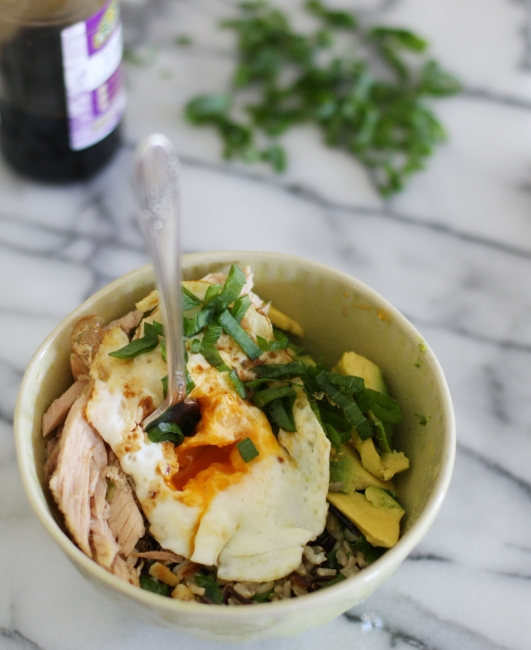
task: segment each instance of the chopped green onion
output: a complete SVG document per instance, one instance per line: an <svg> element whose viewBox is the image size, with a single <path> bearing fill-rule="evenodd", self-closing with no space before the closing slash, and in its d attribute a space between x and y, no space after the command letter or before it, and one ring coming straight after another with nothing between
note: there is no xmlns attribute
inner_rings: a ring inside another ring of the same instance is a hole
<svg viewBox="0 0 531 650"><path fill-rule="evenodd" d="M201 349L201 340L196 338L192 340L191 345L191 352L195 354L199 353Z"/></svg>
<svg viewBox="0 0 531 650"><path fill-rule="evenodd" d="M232 265L228 274L225 282L218 295L210 302L209 307L213 309L218 313L224 310L232 303L237 300L247 280L245 275L241 269L234 265ZM205 299L205 305L207 304L206 297Z"/></svg>
<svg viewBox="0 0 531 650"><path fill-rule="evenodd" d="M278 398L269 403L269 413L271 417L282 430L288 432L295 432L297 431L293 415L293 403L291 400L295 400L295 396L290 397Z"/></svg>
<svg viewBox="0 0 531 650"><path fill-rule="evenodd" d="M240 324L244 317L252 303L248 295L246 294L235 301L231 311L233 318Z"/></svg>
<svg viewBox="0 0 531 650"><path fill-rule="evenodd" d="M120 349L110 353L109 356L121 359L131 359L143 354L151 351L157 347L159 340L157 333L153 325L144 322L144 336L138 339L133 340L128 344Z"/></svg>
<svg viewBox="0 0 531 650"><path fill-rule="evenodd" d="M416 417L418 417L420 421L420 425L425 426L426 426L427 422L427 420L425 416L420 414L415 413Z"/></svg>
<svg viewBox="0 0 531 650"><path fill-rule="evenodd" d="M332 425L327 423L322 423L326 434L331 443L337 452L339 452L341 443L342 443L342 439L340 435L336 429Z"/></svg>
<svg viewBox="0 0 531 650"><path fill-rule="evenodd" d="M344 575L340 573L332 580L322 585L322 588L326 588L334 585L346 579Z"/></svg>
<svg viewBox="0 0 531 650"><path fill-rule="evenodd" d="M240 379L235 369L232 369L229 374L229 377L232 381L239 395L243 399L247 399L247 395L245 387L243 383Z"/></svg>
<svg viewBox="0 0 531 650"><path fill-rule="evenodd" d="M274 379L287 376L299 376L306 373L306 367L299 360L284 364L267 364L254 368L254 371L257 376L261 378L267 378Z"/></svg>
<svg viewBox="0 0 531 650"><path fill-rule="evenodd" d="M372 564L376 560L387 550L383 548L375 547L369 543L363 535L361 535L360 539L353 544L352 545L353 551L361 551L364 555L366 561L368 565Z"/></svg>
<svg viewBox="0 0 531 650"><path fill-rule="evenodd" d="M141 588L164 596L169 596L170 589L169 585L160 582L150 577L141 575L139 579L140 585Z"/></svg>
<svg viewBox="0 0 531 650"><path fill-rule="evenodd" d="M266 389L258 392L254 394L251 400L254 405L260 408L262 408L274 400L280 397L289 397L296 395L296 391L292 388L288 386L283 386Z"/></svg>
<svg viewBox="0 0 531 650"><path fill-rule="evenodd" d="M203 328L214 320L215 315L214 310L208 309L202 309L193 319L183 318L183 328L184 334L188 339L200 332Z"/></svg>
<svg viewBox="0 0 531 650"><path fill-rule="evenodd" d="M393 451L392 446L392 433L391 429L392 425L389 423L384 423L378 419L374 419L373 422L375 427L376 433L376 437L379 446L382 451L386 453L390 453Z"/></svg>
<svg viewBox="0 0 531 650"><path fill-rule="evenodd" d="M370 423L363 415L360 409L351 397L342 392L341 390L326 380L326 372L321 372L314 378L320 389L336 404L342 409L348 422L355 427L358 434L362 440L366 440L374 435L374 430Z"/></svg>
<svg viewBox="0 0 531 650"><path fill-rule="evenodd" d="M259 452L252 440L248 437L247 437L236 444L236 446L242 457L245 462L248 463L259 455Z"/></svg>
<svg viewBox="0 0 531 650"><path fill-rule="evenodd" d="M164 329L162 323L153 320L152 324L153 328L158 336L164 336Z"/></svg>
<svg viewBox="0 0 531 650"><path fill-rule="evenodd" d="M358 393L365 388L365 383L363 378L350 375L344 375L332 372L325 372L325 378L332 384L346 389L350 393Z"/></svg>
<svg viewBox="0 0 531 650"><path fill-rule="evenodd" d="M269 601L271 596L274 592L273 588L271 590L261 594L256 594L253 598L254 601L258 603L262 603L267 602Z"/></svg>
<svg viewBox="0 0 531 650"><path fill-rule="evenodd" d="M289 350L290 348L293 352L295 354L293 355L298 357L306 354L306 351L304 347L297 345L291 341L290 340L289 346Z"/></svg>
<svg viewBox="0 0 531 650"><path fill-rule="evenodd" d="M160 344L161 342L161 355L164 362L168 361L167 360L166 353L166 348L165 339L161 339Z"/></svg>
<svg viewBox="0 0 531 650"><path fill-rule="evenodd" d="M210 364L221 372L231 371L230 369L223 360L216 346L216 343L220 336L222 331L221 325L209 324L207 327L202 340L201 353Z"/></svg>
<svg viewBox="0 0 531 650"><path fill-rule="evenodd" d="M167 395L168 385L168 377L167 375L161 379L162 387L163 391L163 395L164 399L165 399Z"/></svg>
<svg viewBox="0 0 531 650"><path fill-rule="evenodd" d="M376 417L385 422L389 422L395 424L402 422L402 412L398 403L391 397L371 389L365 388L360 397L360 408L362 408L361 403L370 405L367 409L372 411ZM364 407L362 410L366 412Z"/></svg>
<svg viewBox="0 0 531 650"><path fill-rule="evenodd" d="M150 440L155 443L163 442L167 441L172 442L177 446L183 442L184 436L180 428L176 423L170 422L160 422L158 425L147 430L147 434Z"/></svg>
<svg viewBox="0 0 531 650"><path fill-rule="evenodd" d="M289 340L281 331L274 328L273 331L276 340L270 341L266 341L262 336L257 336L257 342L260 347L262 351L266 352L284 350L288 348L290 344Z"/></svg>
<svg viewBox="0 0 531 650"><path fill-rule="evenodd" d="M230 336L249 358L255 359L262 355L262 350L256 345L252 339L230 313L226 308L218 317L218 322L226 333Z"/></svg>
<svg viewBox="0 0 531 650"><path fill-rule="evenodd" d="M205 308L210 306L210 304L219 294L222 288L222 284L211 284L207 289L205 295L204 302Z"/></svg>
<svg viewBox="0 0 531 650"><path fill-rule="evenodd" d="M214 579L202 573L198 573L194 576L194 580L197 585L205 589L205 596L216 604L222 604L223 600L223 596L221 591L218 585Z"/></svg>
<svg viewBox="0 0 531 650"><path fill-rule="evenodd" d="M182 310L187 311L192 309L202 304L204 302L196 296L189 290L185 287L181 285L181 290Z"/></svg>

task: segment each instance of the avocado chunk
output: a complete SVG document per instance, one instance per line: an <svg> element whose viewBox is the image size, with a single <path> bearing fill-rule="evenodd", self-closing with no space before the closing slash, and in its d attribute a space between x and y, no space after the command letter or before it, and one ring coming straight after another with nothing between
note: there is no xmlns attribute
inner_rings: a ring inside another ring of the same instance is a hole
<svg viewBox="0 0 531 650"><path fill-rule="evenodd" d="M366 489L365 495L358 492L352 494L334 493L329 493L327 497L328 501L345 515L356 525L366 538L368 542L374 546L390 548L397 543L400 533L400 521L404 513L402 507L382 489L372 486Z"/></svg>
<svg viewBox="0 0 531 650"><path fill-rule="evenodd" d="M345 375L350 375L364 378L365 383L365 387L379 392L388 395L388 390L379 367L371 361L363 356L351 351L352 352L345 352L333 371Z"/></svg>
<svg viewBox="0 0 531 650"><path fill-rule="evenodd" d="M300 324L296 321L279 310L272 306L269 307L268 316L271 322L275 327L300 337L304 337L304 331Z"/></svg>
<svg viewBox="0 0 531 650"><path fill-rule="evenodd" d="M364 490L370 486L374 486L386 489L395 490L393 485L390 481L385 482L381 480L364 468L360 460L358 453L347 444L342 444L338 453L331 458L330 465L330 482L340 482L343 486L341 492L351 494L358 490Z"/></svg>
<svg viewBox="0 0 531 650"><path fill-rule="evenodd" d="M383 481L389 481L395 474L409 469L409 461L403 452L391 451L393 452L379 454L375 446L372 438L363 441L354 430L351 437L355 448L359 453L363 467Z"/></svg>

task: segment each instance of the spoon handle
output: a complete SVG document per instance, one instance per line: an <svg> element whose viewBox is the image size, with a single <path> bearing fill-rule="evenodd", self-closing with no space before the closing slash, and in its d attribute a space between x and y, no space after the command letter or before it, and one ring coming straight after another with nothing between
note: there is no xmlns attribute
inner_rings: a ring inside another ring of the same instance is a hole
<svg viewBox="0 0 531 650"><path fill-rule="evenodd" d="M180 243L180 217L181 167L175 149L169 139L161 134L151 134L138 145L136 155L136 190L139 209L139 221L149 253L155 267L156 282L159 293L159 303L163 316L168 374L168 386L167 395L173 405L185 397L185 367L182 329Z"/></svg>

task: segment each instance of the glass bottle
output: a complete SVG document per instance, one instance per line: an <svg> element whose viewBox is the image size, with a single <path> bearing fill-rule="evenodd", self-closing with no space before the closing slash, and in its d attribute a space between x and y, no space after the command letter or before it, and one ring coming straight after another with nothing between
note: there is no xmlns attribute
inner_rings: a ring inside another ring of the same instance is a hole
<svg viewBox="0 0 531 650"><path fill-rule="evenodd" d="M0 0L0 146L5 157L17 171L32 178L52 182L67 182L88 178L104 166L114 154L120 144L120 125L125 108L125 93L122 82L121 63L123 48L118 0Z"/></svg>

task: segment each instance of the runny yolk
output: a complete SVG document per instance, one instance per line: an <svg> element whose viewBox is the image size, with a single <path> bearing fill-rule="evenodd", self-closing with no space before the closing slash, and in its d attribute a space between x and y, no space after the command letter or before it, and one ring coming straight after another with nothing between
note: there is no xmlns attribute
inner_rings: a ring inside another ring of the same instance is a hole
<svg viewBox="0 0 531 650"><path fill-rule="evenodd" d="M210 445L189 448L181 451L177 447L177 454L180 468L171 481L177 490L182 491L188 482L193 479L202 471L211 467L221 472L226 475L230 475L240 470L234 467L230 459L230 455L235 445L233 444L222 447Z"/></svg>

